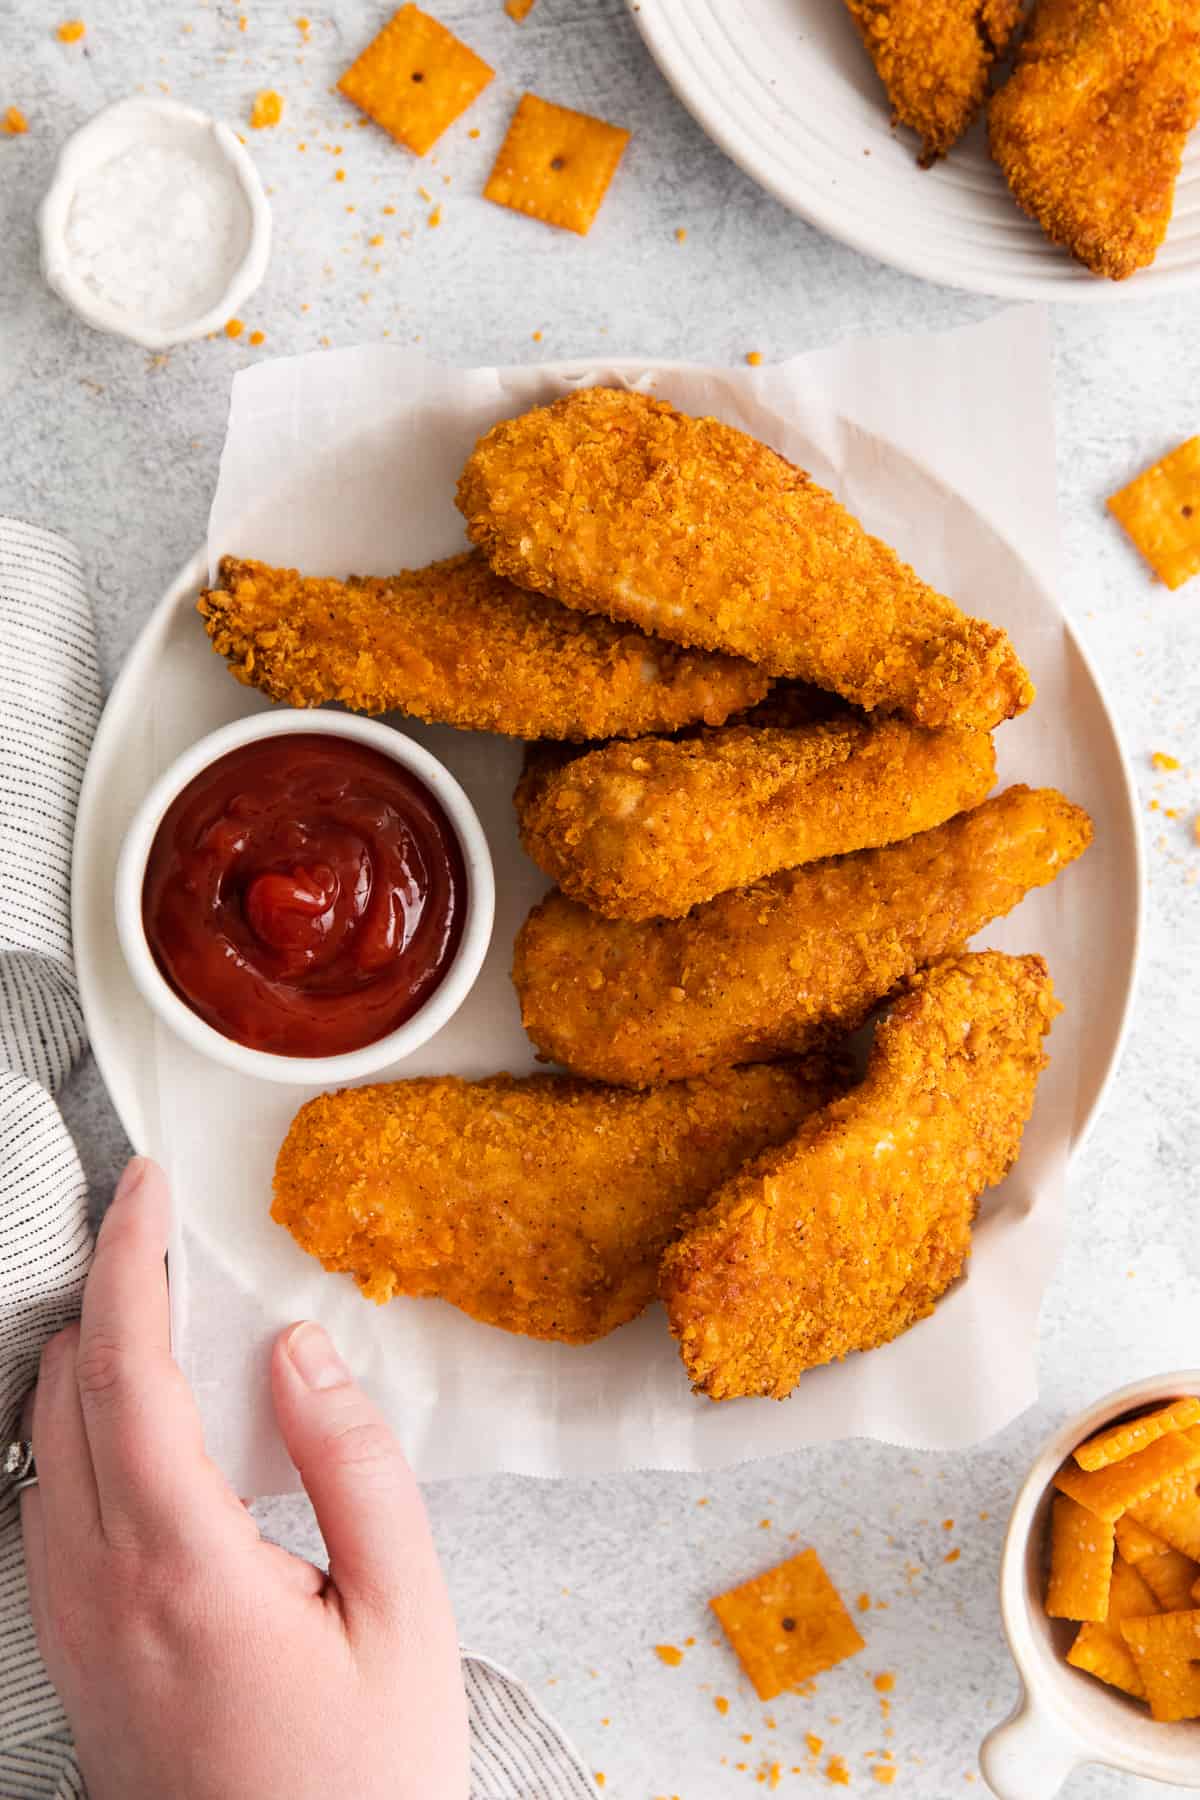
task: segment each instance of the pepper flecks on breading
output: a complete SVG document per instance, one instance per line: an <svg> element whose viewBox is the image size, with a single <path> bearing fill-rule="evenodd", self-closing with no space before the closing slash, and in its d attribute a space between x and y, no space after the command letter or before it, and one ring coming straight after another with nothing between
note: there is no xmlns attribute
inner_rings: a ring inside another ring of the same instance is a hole
<svg viewBox="0 0 1200 1800"><path fill-rule="evenodd" d="M927 167L948 152L968 128L986 99L992 67L1007 47L1021 16L1021 0L844 0L891 100L894 120L916 132L922 143L921 165Z"/></svg>
<svg viewBox="0 0 1200 1800"><path fill-rule="evenodd" d="M320 579L230 556L220 562L221 586L203 593L199 605L209 636L237 679L295 707L338 701L369 715L397 709L429 721L524 738L586 739L668 731L699 720L714 725L763 697L771 683L765 673L739 658L686 650L600 618L586 618L495 576L478 554L466 553L391 578Z"/></svg>
<svg viewBox="0 0 1200 1800"><path fill-rule="evenodd" d="M664 1254L659 1287L693 1387L715 1399L754 1395L786 1397L806 1369L888 1342L928 1315L964 1267L978 1200L986 1188L1000 1181L1016 1159L1045 1057L1041 1043L1059 1009L1043 958L987 952L953 958L922 973L878 1026L864 1082L805 1123L790 1143L762 1154L714 1196L710 1205Z"/></svg>
<svg viewBox="0 0 1200 1800"><path fill-rule="evenodd" d="M647 738L600 747L551 772L538 765L519 784L515 798L522 844L533 861L570 896L609 918L680 917L712 896L786 868L909 837L983 801L994 782L995 758L990 735L953 729L930 733L903 721L847 719L789 730L731 726L684 739Z"/></svg>
<svg viewBox="0 0 1200 1800"><path fill-rule="evenodd" d="M599 1338L637 1315L655 1296L660 1253L682 1225L747 1158L786 1139L808 1115L846 1088L845 1073L836 1061L816 1056L802 1063L738 1070L637 1095L558 1076L414 1079L319 1096L298 1112L278 1156L272 1217L328 1269L350 1272L368 1297L380 1302L402 1295L441 1297L485 1323L534 1337L581 1344Z"/></svg>
<svg viewBox="0 0 1200 1800"><path fill-rule="evenodd" d="M897 844L811 864L717 896L680 920L640 922L604 919L554 891L532 911L517 937L513 973L526 1030L539 1051L582 1076L641 1087L809 1049L858 1028L873 1008L919 968L956 950L989 922L1010 912L1030 889L1052 882L1090 843L1093 828L1087 813L1054 790L1016 786L940 826Z"/></svg>
<svg viewBox="0 0 1200 1800"><path fill-rule="evenodd" d="M989 108L990 147L1018 202L1047 234L1096 274L1119 281L1153 262L1168 228L1186 139L1200 115L1200 11L1192 0L1039 0L1019 53L1015 71Z"/></svg>
<svg viewBox="0 0 1200 1800"><path fill-rule="evenodd" d="M833 691L870 711L897 712L932 729L951 724L986 730L1026 708L1034 688L1003 631L967 615L925 583L809 476L758 441L712 418L691 418L641 393L591 387L497 425L479 441L458 483L458 501L470 534L499 574L583 611L624 619L662 637L750 658L774 675L795 677Z"/></svg>

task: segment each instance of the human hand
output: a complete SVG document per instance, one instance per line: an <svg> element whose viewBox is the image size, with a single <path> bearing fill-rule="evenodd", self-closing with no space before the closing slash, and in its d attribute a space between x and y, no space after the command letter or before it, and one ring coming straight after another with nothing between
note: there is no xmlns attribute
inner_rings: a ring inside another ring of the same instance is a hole
<svg viewBox="0 0 1200 1800"><path fill-rule="evenodd" d="M128 1166L102 1226L79 1322L46 1345L33 1401L32 1435L40 1483L21 1494L26 1562L38 1642L72 1728L91 1800L430 1800L465 1800L468 1786L465 1704L453 1618L417 1486L395 1438L315 1324L295 1325L275 1343L271 1379L280 1429L313 1504L330 1556L330 1575L262 1540L250 1515L204 1452L199 1415L169 1347L165 1254L169 1205L165 1177L155 1164L140 1158Z"/></svg>

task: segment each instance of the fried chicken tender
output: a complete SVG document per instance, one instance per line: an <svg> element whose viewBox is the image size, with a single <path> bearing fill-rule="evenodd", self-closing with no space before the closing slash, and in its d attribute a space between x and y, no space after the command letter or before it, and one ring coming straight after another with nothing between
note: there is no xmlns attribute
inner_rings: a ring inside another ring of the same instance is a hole
<svg viewBox="0 0 1200 1800"><path fill-rule="evenodd" d="M1200 11L1192 0L1039 0L1012 77L990 104L990 149L1021 206L1050 237L1096 274L1120 281L1153 262L1169 225L1186 138L1200 116Z"/></svg>
<svg viewBox="0 0 1200 1800"><path fill-rule="evenodd" d="M785 1398L805 1370L890 1341L929 1314L960 1273L970 1251L972 1226L980 1194L1003 1178L1017 1157L1045 1055L1041 1044L1059 1008L1043 958L990 952L956 957L922 973L877 1028L865 1081L805 1123L789 1144L766 1152L732 1178L663 1258L659 1287L693 1387L715 1399L752 1395Z"/></svg>
<svg viewBox="0 0 1200 1800"><path fill-rule="evenodd" d="M534 909L517 935L513 975L527 1032L543 1055L587 1077L635 1087L694 1076L719 1068L808 1050L856 1029L874 1006L920 968L955 951L987 923L1008 913L1030 889L1049 883L1087 847L1093 832L1088 814L1055 791L1016 786L934 829L894 845L811 864L717 896L681 920L637 922L603 919L555 890Z"/></svg>
<svg viewBox="0 0 1200 1800"><path fill-rule="evenodd" d="M470 535L499 574L581 610L623 619L678 642L747 657L775 675L795 677L833 691L868 710L900 713L919 724L987 729L1027 707L1034 689L1003 631L967 616L925 583L802 471L756 440L711 418L695 420L644 394L592 387L495 426L479 442L460 478L457 499Z"/></svg>
<svg viewBox="0 0 1200 1800"><path fill-rule="evenodd" d="M995 759L990 735L953 729L930 733L896 719L872 723L848 718L792 730L729 726L684 741L650 737L597 749L552 772L536 765L523 776L514 795L522 844L535 863L570 897L610 918L679 917L714 895L792 866L909 837L982 801L994 783Z"/></svg>
<svg viewBox="0 0 1200 1800"><path fill-rule="evenodd" d="M298 1112L278 1156L272 1217L329 1270L350 1272L366 1296L381 1303L399 1294L442 1297L480 1321L533 1337L584 1344L635 1317L654 1298L660 1253L688 1217L750 1156L786 1140L806 1117L846 1088L845 1070L832 1060L816 1057L803 1063L734 1071L637 1095L551 1075L466 1082L452 1077L415 1079L319 1096Z"/></svg>
<svg viewBox="0 0 1200 1800"><path fill-rule="evenodd" d="M630 627L580 615L493 575L479 554L465 553L395 577L330 581L227 556L220 564L221 587L203 593L198 607L214 646L238 680L292 706L305 707L336 700L369 715L397 709L430 721L521 738L588 739L667 731L698 720L714 725L766 695L769 677L740 658L681 649Z"/></svg>
<svg viewBox="0 0 1200 1800"><path fill-rule="evenodd" d="M928 167L947 153L967 130L987 97L992 66L1004 53L1021 17L1021 0L846 0L847 8L887 90L895 121L912 129L922 141L921 167Z"/></svg>

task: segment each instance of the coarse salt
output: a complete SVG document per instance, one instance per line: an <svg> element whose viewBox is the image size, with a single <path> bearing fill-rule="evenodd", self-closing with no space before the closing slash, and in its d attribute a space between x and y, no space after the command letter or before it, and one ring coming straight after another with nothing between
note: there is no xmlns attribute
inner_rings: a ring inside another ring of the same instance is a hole
<svg viewBox="0 0 1200 1800"><path fill-rule="evenodd" d="M102 300L159 330L182 326L218 305L249 242L252 217L236 176L181 149L154 145L127 149L80 177L66 223L66 246L79 278Z"/></svg>

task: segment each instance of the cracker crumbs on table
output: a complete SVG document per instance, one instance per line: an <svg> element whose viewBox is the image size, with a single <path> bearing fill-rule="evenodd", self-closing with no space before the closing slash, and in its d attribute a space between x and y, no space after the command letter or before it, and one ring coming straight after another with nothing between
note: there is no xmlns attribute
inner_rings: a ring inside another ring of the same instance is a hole
<svg viewBox="0 0 1200 1800"><path fill-rule="evenodd" d="M606 1776L604 1772L600 1771L594 1771L594 1777L597 1787L602 1788L606 1785Z"/></svg>
<svg viewBox="0 0 1200 1800"><path fill-rule="evenodd" d="M305 39L307 40L311 32L311 21L305 16L296 17L295 25Z"/></svg>
<svg viewBox="0 0 1200 1800"><path fill-rule="evenodd" d="M260 347L265 341L265 334L261 329L256 329L250 333L249 340L249 344L254 347Z"/></svg>
<svg viewBox="0 0 1200 1800"><path fill-rule="evenodd" d="M344 167L339 167L335 172L333 178L335 182L344 182L346 179L346 172Z"/></svg>
<svg viewBox="0 0 1200 1800"><path fill-rule="evenodd" d="M339 91L393 138L418 156L424 156L493 79L494 69L437 20L410 3L401 6L336 83Z"/></svg>
<svg viewBox="0 0 1200 1800"><path fill-rule="evenodd" d="M518 104L483 191L487 200L537 219L546 224L585 236L590 231L631 134L598 118L548 102L527 91Z"/></svg>
<svg viewBox="0 0 1200 1800"><path fill-rule="evenodd" d="M65 44L76 43L86 35L86 23L81 19L73 19L62 22L57 26L55 35L58 41Z"/></svg>
<svg viewBox="0 0 1200 1800"><path fill-rule="evenodd" d="M864 1591L858 1595L856 1604L859 1611L864 1612L870 1610L871 1600L870 1594Z"/></svg>
<svg viewBox="0 0 1200 1800"><path fill-rule="evenodd" d="M832 1755L829 1760L824 1771L827 1780L832 1784L846 1786L850 1785L851 1779L850 1771L843 1758L839 1755Z"/></svg>
<svg viewBox="0 0 1200 1800"><path fill-rule="evenodd" d="M687 240L688 232L686 228L682 227L677 227L674 233L675 241L681 244Z"/></svg>
<svg viewBox="0 0 1200 1800"><path fill-rule="evenodd" d="M873 1677L873 1685L877 1691L884 1694L891 1693L895 1686L895 1675L890 1671L882 1671Z"/></svg>
<svg viewBox="0 0 1200 1800"><path fill-rule="evenodd" d="M243 321L235 317L227 321L224 328L225 335L232 340L240 337L244 329Z"/></svg>
<svg viewBox="0 0 1200 1800"><path fill-rule="evenodd" d="M28 122L22 111L14 105L6 110L3 119L3 128L6 134L13 135L25 134L28 130Z"/></svg>
<svg viewBox="0 0 1200 1800"><path fill-rule="evenodd" d="M283 99L275 90L260 90L255 97L250 116L250 124L253 129L273 128L281 122L284 104Z"/></svg>
<svg viewBox="0 0 1200 1800"><path fill-rule="evenodd" d="M751 351L746 353L745 360L748 365L752 367L757 367L762 365L764 359L761 351Z"/></svg>
<svg viewBox="0 0 1200 1800"><path fill-rule="evenodd" d="M1151 764L1154 769L1161 772L1173 772L1179 770L1180 766L1179 759L1168 753L1157 751L1151 755Z"/></svg>
<svg viewBox="0 0 1200 1800"><path fill-rule="evenodd" d="M946 1554L943 1558L944 1564L953 1564L959 1560L961 1553L960 1548L956 1547Z"/></svg>
<svg viewBox="0 0 1200 1800"><path fill-rule="evenodd" d="M715 1695L713 1702L716 1709L721 1716L727 1716L729 1709L729 1702L726 1696L720 1695Z"/></svg>
<svg viewBox="0 0 1200 1800"><path fill-rule="evenodd" d="M888 1764L875 1764L871 1772L874 1780L881 1785L890 1785L894 1783L897 1771L894 1765Z"/></svg>
<svg viewBox="0 0 1200 1800"><path fill-rule="evenodd" d="M659 1644L654 1646L655 1653L663 1663L670 1667L677 1667L683 1662L684 1652L676 1646L671 1644Z"/></svg>
<svg viewBox="0 0 1200 1800"><path fill-rule="evenodd" d="M533 7L535 0L504 0L504 9L509 18L518 23L522 22L527 18Z"/></svg>
<svg viewBox="0 0 1200 1800"><path fill-rule="evenodd" d="M441 207L436 205L428 215L427 223L430 228L436 228L441 225L443 216Z"/></svg>

